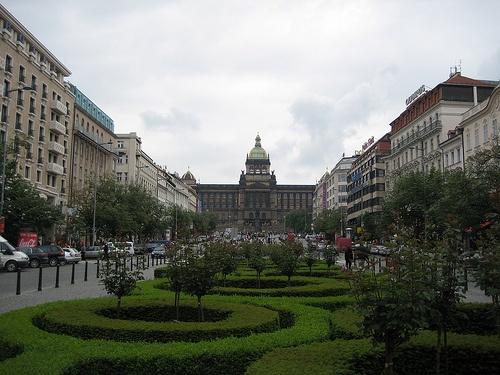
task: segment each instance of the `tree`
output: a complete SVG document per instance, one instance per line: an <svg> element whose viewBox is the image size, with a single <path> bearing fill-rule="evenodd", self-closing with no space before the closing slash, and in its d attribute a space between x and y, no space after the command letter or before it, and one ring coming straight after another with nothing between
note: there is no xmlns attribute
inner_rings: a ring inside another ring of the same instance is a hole
<svg viewBox="0 0 500 375"><path fill-rule="evenodd" d="M117 316L120 317L121 297L131 295L136 286L138 280L143 280L143 277L141 268L136 268L132 271L128 269L126 262L127 256L116 253L113 259L108 259L104 268L103 278L101 282L108 294L111 294L117 297Z"/></svg>
<svg viewBox="0 0 500 375"><path fill-rule="evenodd" d="M291 278L295 272L298 267L300 258L304 250L302 245L298 242L294 241L287 241L285 244L276 246L274 250L273 260L282 274L288 277L288 286L290 286Z"/></svg>
<svg viewBox="0 0 500 375"><path fill-rule="evenodd" d="M500 212L500 144L497 136L491 148L484 149L475 153L467 159L466 170L468 176L472 179L484 184L489 194L492 210L498 213Z"/></svg>
<svg viewBox="0 0 500 375"><path fill-rule="evenodd" d="M257 288L260 288L260 282L261 274L265 269L267 265L266 253L264 249L264 245L259 242L255 242L251 243L243 243L243 251L247 259L248 266L256 271L257 279Z"/></svg>
<svg viewBox="0 0 500 375"><path fill-rule="evenodd" d="M17 243L19 232L24 228L29 228L42 233L47 229L54 225L62 222L63 216L60 210L51 204L45 199L41 198L34 186L16 173L16 159L8 160L5 166L6 185L4 191L4 213L6 224L4 236L12 243ZM0 153L2 153L1 146Z"/></svg>
<svg viewBox="0 0 500 375"><path fill-rule="evenodd" d="M312 267L317 260L318 257L317 250L312 244L308 244L307 249L304 253L303 255L303 259L308 267L309 269L309 274L312 275Z"/></svg>
<svg viewBox="0 0 500 375"><path fill-rule="evenodd" d="M330 272L332 264L333 265L335 265L336 261L337 253L334 247L330 245L327 245L323 253L325 261L327 265L328 272L328 276L330 276Z"/></svg>
<svg viewBox="0 0 500 375"><path fill-rule="evenodd" d="M202 297L208 293L215 285L215 276L217 271L210 260L204 257L200 258L192 256L189 256L186 263L186 267L183 269L184 273L182 277L182 288L189 294L197 297L197 301L199 314L199 320L200 322L204 321L204 314L202 302Z"/></svg>
<svg viewBox="0 0 500 375"><path fill-rule="evenodd" d="M191 214L193 225L195 233L200 234L204 234L204 235L208 234L216 229L217 217L214 213L210 212L201 212L203 213L192 212Z"/></svg>
<svg viewBox="0 0 500 375"><path fill-rule="evenodd" d="M321 233L325 233L329 237L334 237L332 236L335 232L340 234L342 225L343 215L340 208L338 209L331 209L322 211L314 220L314 227L315 231Z"/></svg>
<svg viewBox="0 0 500 375"><path fill-rule="evenodd" d="M385 374L390 375L394 374L393 365L393 359L397 349L420 329L425 326L428 313L428 299L422 273L424 258L416 245L416 240L408 238L400 247L400 251L392 254L392 267L387 267L378 274L368 265L353 272L351 283L352 290L356 300L356 304L363 317L362 325L364 332L370 335L375 343L383 343L385 356Z"/></svg>
<svg viewBox="0 0 500 375"><path fill-rule="evenodd" d="M213 263L215 269L222 274L223 286L225 286L225 282L228 275L232 273L236 270L238 263L237 253L236 248L233 244L226 242L221 241L208 244L205 249L205 257Z"/></svg>
<svg viewBox="0 0 500 375"><path fill-rule="evenodd" d="M493 310L496 318L496 324L498 333L500 334L500 247L500 223L496 223L488 229L484 230L478 243L478 252L479 258L476 262L476 266L474 269L474 274L477 285L484 291L487 296L491 297Z"/></svg>
<svg viewBox="0 0 500 375"><path fill-rule="evenodd" d="M305 210L296 210L288 213L285 217L285 222L288 228L292 228L294 232L298 233L299 232L303 232L305 233L310 231L312 221L311 218L311 214Z"/></svg>
<svg viewBox="0 0 500 375"><path fill-rule="evenodd" d="M167 273L167 277L169 280L169 289L174 292L174 306L176 313L176 320L179 320L180 316L179 314L180 294L183 288L183 279L186 267L185 262L187 257L186 250L180 243L176 243L173 248L169 249L169 261L168 265L166 269Z"/></svg>

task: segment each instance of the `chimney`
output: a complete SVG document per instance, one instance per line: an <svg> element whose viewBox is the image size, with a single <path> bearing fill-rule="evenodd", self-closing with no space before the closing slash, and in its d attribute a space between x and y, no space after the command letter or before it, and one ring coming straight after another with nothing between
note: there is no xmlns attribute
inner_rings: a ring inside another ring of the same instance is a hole
<svg viewBox="0 0 500 375"><path fill-rule="evenodd" d="M473 89L473 94L474 106L478 104L477 86L474 86Z"/></svg>

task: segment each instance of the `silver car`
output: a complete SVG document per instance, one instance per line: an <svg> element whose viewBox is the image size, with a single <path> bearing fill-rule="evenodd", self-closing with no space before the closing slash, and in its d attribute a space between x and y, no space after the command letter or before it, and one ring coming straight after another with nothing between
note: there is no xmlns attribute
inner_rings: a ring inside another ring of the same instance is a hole
<svg viewBox="0 0 500 375"><path fill-rule="evenodd" d="M80 252L73 248L63 248L63 249L65 253L65 257L66 263L77 263L81 261L81 256Z"/></svg>
<svg viewBox="0 0 500 375"><path fill-rule="evenodd" d="M100 258L103 253L103 251L100 246L90 246L86 248L84 253L86 258Z"/></svg>

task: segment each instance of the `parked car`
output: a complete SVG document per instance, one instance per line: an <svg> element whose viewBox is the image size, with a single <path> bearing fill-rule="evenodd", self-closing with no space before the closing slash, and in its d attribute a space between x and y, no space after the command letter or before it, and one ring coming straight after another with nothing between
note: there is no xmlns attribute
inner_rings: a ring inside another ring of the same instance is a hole
<svg viewBox="0 0 500 375"><path fill-rule="evenodd" d="M100 258L103 253L103 251L101 247L99 246L88 246L84 251L84 253L85 259L90 258Z"/></svg>
<svg viewBox="0 0 500 375"><path fill-rule="evenodd" d="M154 240L147 242L145 246L147 251L151 253L151 252L160 245L164 245L167 246L171 243L170 242L169 240Z"/></svg>
<svg viewBox="0 0 500 375"><path fill-rule="evenodd" d="M135 254L133 242L127 241L125 242L118 243L116 244L116 248L114 251L118 252L122 252L126 253L127 256L132 256Z"/></svg>
<svg viewBox="0 0 500 375"><path fill-rule="evenodd" d="M60 246L52 244L50 245L45 245L37 246L36 249L37 249L48 254L49 260L49 265L53 267L57 265L62 265L66 264L65 254L63 249Z"/></svg>
<svg viewBox="0 0 500 375"><path fill-rule="evenodd" d="M10 272L16 271L19 268L27 267L29 264L29 257L24 253L20 251L16 251L14 247L4 238L0 235L0 269L5 269Z"/></svg>
<svg viewBox="0 0 500 375"><path fill-rule="evenodd" d="M153 258L166 258L166 248L164 245L160 245L153 249L151 256Z"/></svg>
<svg viewBox="0 0 500 375"><path fill-rule="evenodd" d="M15 249L24 253L28 256L29 260L29 266L33 268L38 268L40 265L49 263L49 260L48 253L42 251L41 249L28 247L19 247Z"/></svg>
<svg viewBox="0 0 500 375"><path fill-rule="evenodd" d="M76 249L72 248L63 248L63 249L65 253L65 258L67 263L77 263L81 261L81 254Z"/></svg>

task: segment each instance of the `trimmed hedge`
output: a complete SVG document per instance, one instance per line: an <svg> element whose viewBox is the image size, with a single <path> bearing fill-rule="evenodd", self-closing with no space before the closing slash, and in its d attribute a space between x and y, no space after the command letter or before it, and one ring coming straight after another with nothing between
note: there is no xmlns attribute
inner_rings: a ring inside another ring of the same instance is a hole
<svg viewBox="0 0 500 375"><path fill-rule="evenodd" d="M223 297L213 296L207 298L207 304L224 300L232 303L253 304L277 311L286 312L294 316L295 322L290 328L282 329L273 332L259 333L244 337L227 337L211 341L191 342L152 343L144 342L123 342L108 340L84 340L70 336L51 333L35 328L32 323L33 317L41 315L54 308L63 306L70 302L59 302L27 308L0 315L0 337L10 344L22 345L26 349L20 355L0 362L0 373L10 374L37 375L100 373L113 374L136 374L140 373L157 374L242 374L250 363L261 357L265 353L278 347L289 347L328 339L329 321L329 312L318 308L296 304L289 299L266 299L243 297ZM164 299L166 292L156 290L156 295ZM138 297L129 297L124 299L123 305L127 306L130 300ZM96 300L83 300L71 302L91 303ZM114 298L104 298L112 305ZM152 294L154 289L143 288Z"/></svg>
<svg viewBox="0 0 500 375"><path fill-rule="evenodd" d="M0 362L5 360L9 358L12 358L22 353L24 350L23 346L18 344L12 344L0 338Z"/></svg>
<svg viewBox="0 0 500 375"><path fill-rule="evenodd" d="M275 277L265 277L261 278L261 283L266 283L268 287L259 289L246 287L242 288L232 287L217 287L213 289L212 294L226 295L255 296L284 297L317 297L336 296L348 294L350 290L348 283L341 280L326 278L292 277L292 282L304 284L299 286L282 287L283 283L287 281L286 276L277 276ZM256 284L256 278L247 276L230 276L225 283L229 284L234 281L247 285ZM271 288L273 282L277 287Z"/></svg>
<svg viewBox="0 0 500 375"><path fill-rule="evenodd" d="M115 303L114 299L97 299L93 300L66 302L43 313L34 317L33 322L35 326L48 332L63 334L85 339L103 339L121 341L139 341L154 342L187 341L194 342L230 336L240 337L262 332L271 332L280 328L279 315L276 311L252 305L235 304L216 302L211 302L205 305L208 309L217 311L221 314L227 316L226 320L215 322L194 322L191 315L188 322L139 320L130 320L111 318L107 317L98 312L115 309ZM127 315L127 309L157 310L163 307L171 312L174 306L162 301L134 297L127 300L124 311ZM192 302L190 308L196 312L195 306Z"/></svg>

